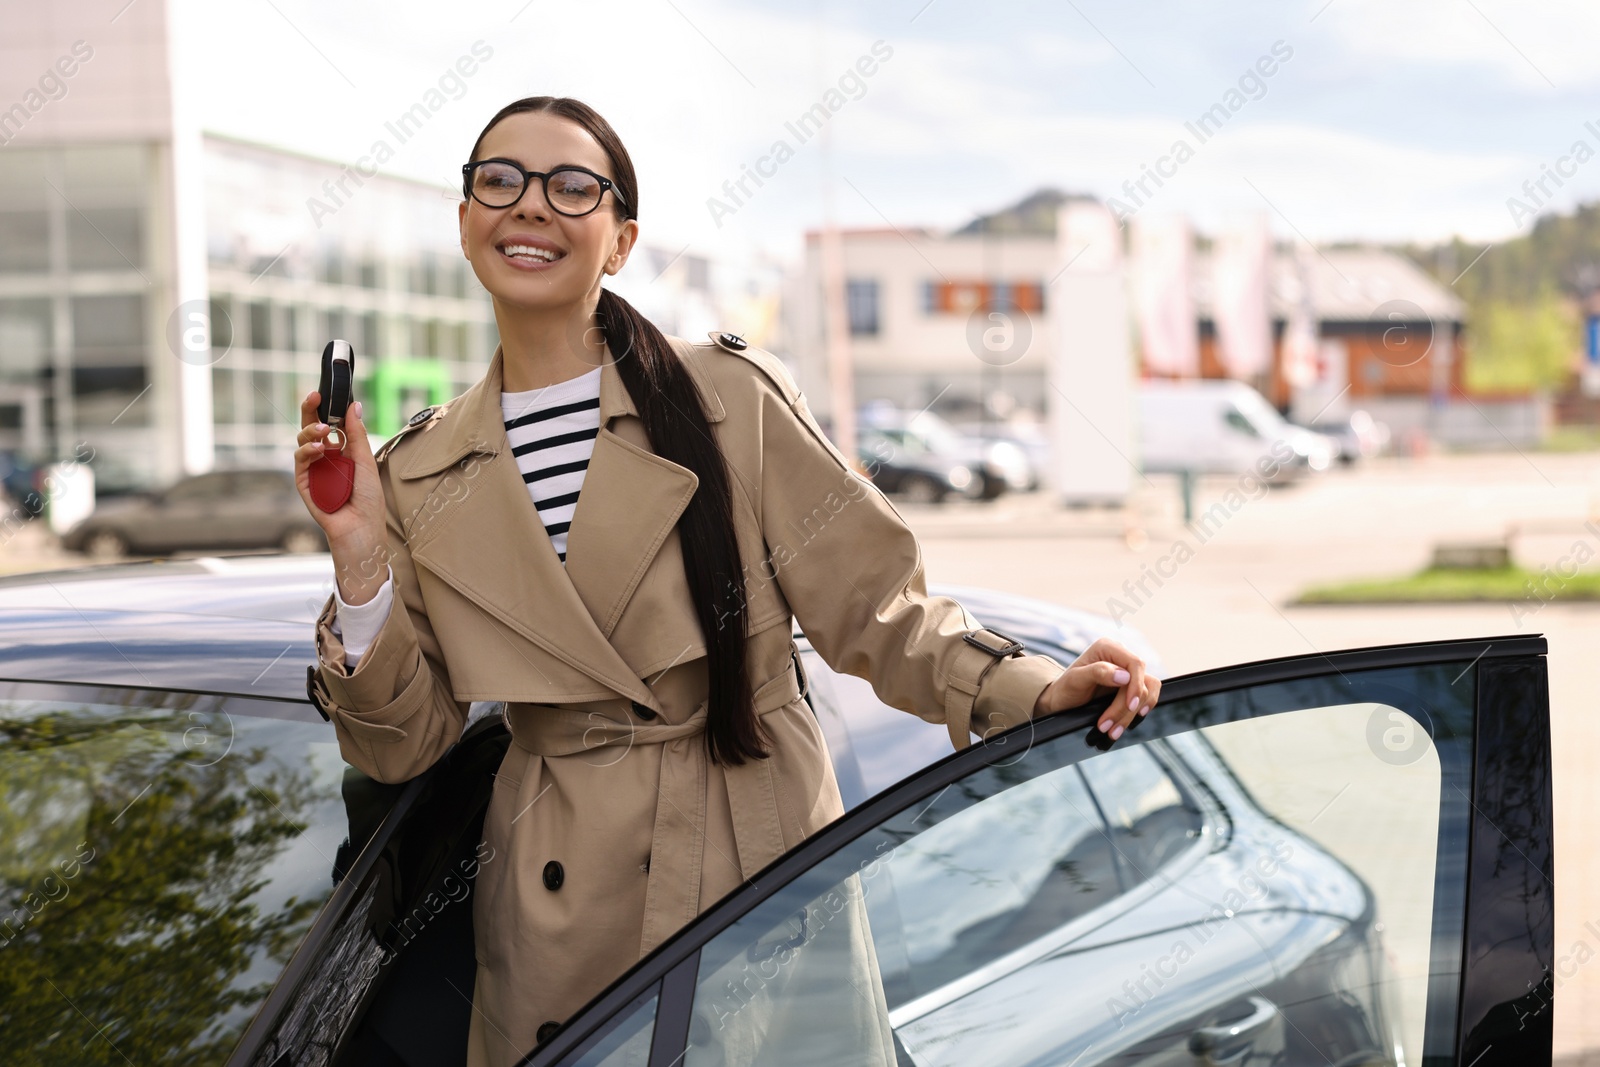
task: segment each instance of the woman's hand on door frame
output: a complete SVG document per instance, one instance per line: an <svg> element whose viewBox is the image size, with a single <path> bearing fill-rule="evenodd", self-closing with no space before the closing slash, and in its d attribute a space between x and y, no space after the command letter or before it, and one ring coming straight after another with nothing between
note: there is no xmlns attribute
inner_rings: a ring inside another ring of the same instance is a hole
<svg viewBox="0 0 1600 1067"><path fill-rule="evenodd" d="M1100 638L1095 641L1059 676L1041 692L1034 709L1035 717L1082 705L1114 691L1117 696L1102 714L1096 727L1115 741L1137 717L1147 715L1159 698L1161 682L1148 674L1143 660L1111 638Z"/></svg>

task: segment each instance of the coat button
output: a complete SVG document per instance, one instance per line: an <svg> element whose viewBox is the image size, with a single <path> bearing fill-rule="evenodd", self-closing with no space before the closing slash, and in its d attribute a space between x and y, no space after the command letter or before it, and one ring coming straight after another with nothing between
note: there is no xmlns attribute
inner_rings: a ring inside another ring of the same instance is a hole
<svg viewBox="0 0 1600 1067"><path fill-rule="evenodd" d="M408 426L414 426L426 420L431 417L436 407L429 406L415 413L408 421Z"/></svg>
<svg viewBox="0 0 1600 1067"><path fill-rule="evenodd" d="M560 1023L556 1021L547 1021L538 1027L536 1034L536 1041L541 1044L547 1041L560 1027Z"/></svg>
<svg viewBox="0 0 1600 1067"><path fill-rule="evenodd" d="M558 861L551 860L545 865L542 876L545 887L549 890L554 891L560 888L564 880L564 869Z"/></svg>
<svg viewBox="0 0 1600 1067"><path fill-rule="evenodd" d="M725 331L719 334L718 339L723 344L732 349L741 350L748 347L748 342L740 336L734 333Z"/></svg>
<svg viewBox="0 0 1600 1067"><path fill-rule="evenodd" d="M656 719L659 716L657 712L641 702L632 701L632 710L642 719L649 721Z"/></svg>

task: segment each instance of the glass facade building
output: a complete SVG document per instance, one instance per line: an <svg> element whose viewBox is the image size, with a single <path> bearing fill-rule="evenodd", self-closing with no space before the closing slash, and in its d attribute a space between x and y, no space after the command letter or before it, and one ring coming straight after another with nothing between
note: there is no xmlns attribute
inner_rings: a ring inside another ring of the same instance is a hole
<svg viewBox="0 0 1600 1067"><path fill-rule="evenodd" d="M0 157L0 449L28 460L73 459L85 443L95 448L97 466L108 482L137 482L141 471L157 467L159 424L154 405L145 403L154 379L150 356L165 274L152 221L162 214L154 178L162 155L156 145L11 146Z"/></svg>
<svg viewBox="0 0 1600 1067"><path fill-rule="evenodd" d="M482 375L498 342L490 300L460 250L453 189L379 175L323 188L342 174L339 164L209 134L204 139L207 259L212 351L212 414L217 465L291 465L300 398L316 386L320 354L327 339L349 339L357 353L358 389L373 434L387 437L414 410L458 395Z"/></svg>
<svg viewBox="0 0 1600 1067"><path fill-rule="evenodd" d="M459 249L453 189L378 175L326 191L324 184L348 171L340 164L207 133L201 137L204 201L177 209L204 213L210 353L181 355L183 323L174 311L170 225L162 171L174 157L162 143L13 145L0 155L0 450L30 464L74 458L92 447L98 485L105 491L153 487L180 475L176 406L205 399L176 389L183 359L209 365L214 458L217 467L290 465L301 397L316 385L321 348L329 338L348 338L358 352L358 385L375 437L395 432L403 415L458 394L482 374L497 342L491 303Z"/></svg>

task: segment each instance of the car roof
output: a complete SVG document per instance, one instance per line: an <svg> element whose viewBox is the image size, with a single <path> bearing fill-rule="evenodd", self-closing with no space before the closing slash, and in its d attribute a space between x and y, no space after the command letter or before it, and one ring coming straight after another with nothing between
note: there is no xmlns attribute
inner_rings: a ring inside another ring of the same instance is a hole
<svg viewBox="0 0 1600 1067"><path fill-rule="evenodd" d="M306 667L316 661L313 642L315 619L334 587L332 557L325 553L300 555L236 555L151 560L0 576L0 678L240 693L267 698L305 701ZM1155 665L1154 653L1135 631L1118 628L1105 617L1042 601L974 587L931 583L929 593L956 597L981 625L991 626L1042 651L1075 655L1100 635L1112 635Z"/></svg>

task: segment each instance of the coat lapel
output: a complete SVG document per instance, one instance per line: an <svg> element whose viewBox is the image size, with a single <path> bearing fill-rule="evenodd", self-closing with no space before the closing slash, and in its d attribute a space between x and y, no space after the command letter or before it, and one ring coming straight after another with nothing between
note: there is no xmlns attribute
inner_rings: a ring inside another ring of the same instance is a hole
<svg viewBox="0 0 1600 1067"><path fill-rule="evenodd" d="M698 486L695 473L650 451L641 420L608 348L601 371L600 425L569 533L565 567L550 542L506 439L501 406L503 350L498 345L486 374L459 397L413 446L397 456L396 473L402 480L426 477L460 464L463 469L440 480L429 496L446 501L407 534L413 559L479 605L498 622L623 695L660 710L649 688L609 639L623 610ZM708 419L718 422L725 412L693 363L690 369L701 383ZM479 462L461 464L476 453Z"/></svg>

